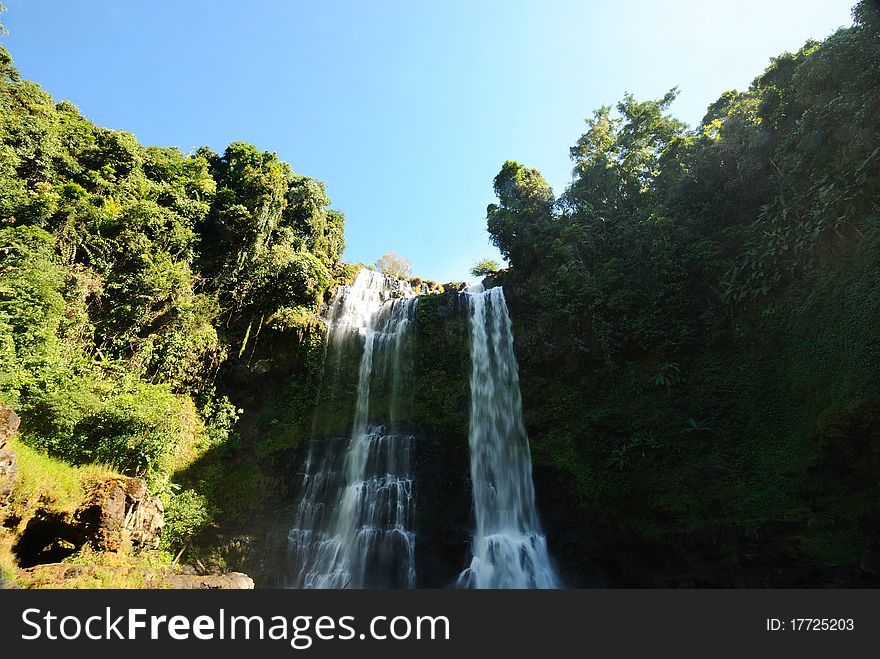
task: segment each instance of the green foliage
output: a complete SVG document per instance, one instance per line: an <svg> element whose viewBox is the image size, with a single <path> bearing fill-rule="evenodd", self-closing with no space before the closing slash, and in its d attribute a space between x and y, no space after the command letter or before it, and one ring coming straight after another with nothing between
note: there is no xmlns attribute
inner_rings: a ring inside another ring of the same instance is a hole
<svg viewBox="0 0 880 659"><path fill-rule="evenodd" d="M880 21L880 8L874 0L860 0L854 7L852 12L855 23L860 26L866 26L876 28Z"/></svg>
<svg viewBox="0 0 880 659"><path fill-rule="evenodd" d="M490 238L505 259L510 260L512 264L529 264L534 262L537 244L551 220L554 201L552 189L537 170L527 168L514 161L506 161L494 181L494 188L500 203L488 205L487 215Z"/></svg>
<svg viewBox="0 0 880 659"><path fill-rule="evenodd" d="M414 364L410 377L415 377L412 382L403 381L399 389L410 393L406 398L407 417L428 430L430 435L451 443L460 442L459 446L465 446L468 428L468 407L466 403L469 395L470 354L467 340L463 340L469 333L466 315L460 306L458 294L452 290L442 294L420 295L417 316L416 340L411 353Z"/></svg>
<svg viewBox="0 0 880 659"><path fill-rule="evenodd" d="M237 141L220 156L205 147L187 155L175 148L143 147L131 134L98 127L83 117L71 102L56 103L36 85L20 79L7 52L0 47L0 363L0 400L13 406L22 418L22 442L74 464L104 463L126 474L144 476L155 491L167 488L169 479L213 450L229 458L241 449L235 425L243 411L232 402L241 392L222 390L225 372L249 366L259 345L282 341L303 352L301 362L314 365L316 352L311 347L318 309L330 289L349 274L342 263L344 215L331 208L322 182L297 174L275 155ZM171 534L177 543L195 528L184 520L199 517L191 509ZM178 502L181 510L193 503L189 494Z"/></svg>
<svg viewBox="0 0 880 659"><path fill-rule="evenodd" d="M701 538L708 555L688 555L688 569L721 572L763 560L770 583L794 563L815 570L856 563L861 551L875 543L880 451L880 307L880 214L875 195L880 180L880 21L876 1L861 0L853 10L854 26L776 58L747 90L722 93L693 131L669 114L677 90L642 102L630 95L593 113L571 152L574 179L558 200L539 171L507 160L493 182L498 201L486 209L490 237L512 268L487 260L474 265L473 276L492 275L506 287L517 339L523 396L536 466L565 474L591 532L677 554L684 538ZM57 103L34 83L21 80L6 49L0 48L0 396L23 417L16 496L69 509L87 479L116 470L145 477L167 502L164 549L177 552L217 520L245 523L268 498L284 496L290 455L311 430L326 350L316 312L338 285L350 282L362 266L342 264L344 216L330 206L323 182L297 174L274 154L237 141L218 154L205 147L187 155L174 148L142 147L131 134L95 126L68 101ZM461 443L467 431L467 330L454 293L421 296L415 342L405 347L414 363L400 414L430 435ZM326 392L326 430L342 431L353 391ZM373 266L392 277L409 277L410 261L389 252Z"/></svg>
<svg viewBox="0 0 880 659"><path fill-rule="evenodd" d="M0 338L0 355L4 364L0 377L0 397L11 404L17 404L23 389L29 386L39 374L45 371L62 358L62 348L59 335L65 322L65 302L62 292L64 286L65 274L54 251L54 243L50 234L37 227L8 227L0 231Z"/></svg>
<svg viewBox="0 0 880 659"><path fill-rule="evenodd" d="M497 273L500 267L497 261L493 259L483 259L474 264L470 271L470 274L475 277L484 277Z"/></svg>
<svg viewBox="0 0 880 659"><path fill-rule="evenodd" d="M14 494L12 505L14 511L24 511L36 508L41 505L56 513L73 513L82 502L89 486L115 475L113 471L103 465L97 464L75 467L61 460L54 458L18 440L13 440L12 448L16 453L17 464L16 479L13 490Z"/></svg>
<svg viewBox="0 0 880 659"><path fill-rule="evenodd" d="M77 465L98 462L107 464L128 475L145 477L152 485L159 485L166 480L175 466L178 455L203 430L190 400L173 394L168 385L154 384L123 376L111 382L98 381L99 373L68 373L52 374L59 379L29 389L20 402L19 410L26 426L24 436L29 443Z"/></svg>
<svg viewBox="0 0 880 659"><path fill-rule="evenodd" d="M218 396L213 389L202 395L202 402L200 406L201 415L205 421L205 435L212 444L219 445L225 442L235 441L235 425L243 411L235 406L227 396Z"/></svg>
<svg viewBox="0 0 880 659"><path fill-rule="evenodd" d="M648 202L650 192L660 174L664 158L668 158L682 139L686 125L665 113L678 94L674 88L661 99L639 102L629 93L617 105L617 116L612 116L609 106L601 107L587 122L588 130L569 151L575 164L575 178L563 202L586 216L624 221L627 214L634 212L644 214L651 211Z"/></svg>
<svg viewBox="0 0 880 659"><path fill-rule="evenodd" d="M536 464L553 466L571 479L594 532L641 539L654 550L678 553L683 537L705 537L731 568L761 561L769 584L785 578L775 556L818 570L853 564L878 537L864 520L876 513L880 437L877 432L880 360L877 298L880 249L876 192L880 183L880 28L874 3L863 1L854 8L855 26L776 58L745 92L728 91L709 107L701 124L691 131L668 113L675 90L656 100L638 101L628 94L616 107L596 110L570 154L575 164L572 182L555 204L539 172L506 161L494 183L499 202L487 209L489 235L513 266L499 273L514 320L525 410ZM688 569L726 579L712 561L693 555Z"/></svg>
<svg viewBox="0 0 880 659"><path fill-rule="evenodd" d="M406 257L400 256L392 252L388 252L378 259L375 264L375 268L387 276L398 279L404 279L409 277L412 272L412 266L410 261Z"/></svg>
<svg viewBox="0 0 880 659"><path fill-rule="evenodd" d="M205 498L193 490L187 489L165 497L165 513L161 539L162 548L170 552L177 552L190 542L193 537L210 522L211 516L207 508Z"/></svg>
<svg viewBox="0 0 880 659"><path fill-rule="evenodd" d="M196 154L208 163L210 174L216 182L216 192L201 238L198 265L219 305L227 312L227 341L238 344L236 354L243 357L254 345L264 327L282 331L300 328L317 310L325 294L335 281L332 273L340 268L339 258L344 247L343 229L344 215L330 208L323 183L294 173L272 153L260 153L251 145L238 142L230 145L221 157L203 148Z"/></svg>

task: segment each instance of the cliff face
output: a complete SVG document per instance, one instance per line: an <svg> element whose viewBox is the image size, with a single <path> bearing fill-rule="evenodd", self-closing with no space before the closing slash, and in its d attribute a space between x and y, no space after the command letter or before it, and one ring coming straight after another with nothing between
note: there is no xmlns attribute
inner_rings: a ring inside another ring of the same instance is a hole
<svg viewBox="0 0 880 659"><path fill-rule="evenodd" d="M660 354L643 354L612 364L586 353L575 355L561 351L554 313L536 300L534 286L511 271L500 276L514 320L526 420L533 451L536 489L551 548L573 585L588 585L597 579L619 586L808 587L877 585L876 557L880 538L880 493L876 487L880 452L880 353L877 348L879 299L870 292L880 285L876 244L866 243L831 275L814 276L765 308L744 313L732 323L719 322L680 353L673 365Z"/></svg>
<svg viewBox="0 0 880 659"><path fill-rule="evenodd" d="M232 456L210 455L180 477L185 483L204 482L204 473L216 475L209 492L223 510L217 527L203 531L196 539L201 558L208 567L242 570L253 577L258 587L284 586L288 534L301 493L299 472L306 457L309 439L348 437L351 431L358 377L359 353L342 354L327 364L324 342L301 337L298 341L261 342L250 364L220 373L221 386L245 412L239 422L240 445ZM415 436L412 464L415 492L416 573L419 587L447 587L467 564L472 527L468 445L469 357L467 316L461 310L457 293L420 295L413 333L401 348L407 367L402 369L396 399L381 378L374 379L370 393L371 409L393 409L398 431ZM320 339L324 327L315 324L313 337ZM376 418L370 422L392 423L392 419Z"/></svg>
<svg viewBox="0 0 880 659"><path fill-rule="evenodd" d="M472 503L469 473L468 425L470 364L467 319L458 294L452 289L445 294L420 297L416 335L416 381L411 384L412 404L409 414L420 429L422 439L415 456L417 519L416 565L419 587L441 588L450 586L469 561L469 544L473 528Z"/></svg>
<svg viewBox="0 0 880 659"><path fill-rule="evenodd" d="M876 345L870 340L880 313L875 295L877 271L859 262L833 282L778 307L772 318L761 317L737 332L719 327L670 367L650 353L624 365L568 358L558 350L555 319L532 300L530 288L509 272L488 283L504 285L513 321L526 421L531 443L538 510L563 583L570 587L776 587L876 585L880 522L875 474L880 447L880 394L875 376L880 370ZM416 561L419 587L447 587L466 564L473 525L468 456L469 363L467 317L455 292L421 297L410 357L416 364L401 388L406 394L399 406L400 423L417 438L414 462L416 486ZM228 528L205 544L228 547L226 565L254 574L258 585L277 585L296 494L294 483L303 450L293 445L272 454L260 480L247 483L267 494L264 510L237 534ZM296 372L267 370L252 391L265 409L284 409L285 400L295 399ZM343 434L351 402L343 391L329 424Z"/></svg>

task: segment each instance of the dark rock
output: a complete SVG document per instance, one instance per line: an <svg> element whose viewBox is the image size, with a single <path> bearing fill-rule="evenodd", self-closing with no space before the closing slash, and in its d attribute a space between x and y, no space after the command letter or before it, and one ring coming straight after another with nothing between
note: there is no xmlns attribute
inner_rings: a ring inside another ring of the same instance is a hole
<svg viewBox="0 0 880 659"><path fill-rule="evenodd" d="M17 470L16 453L9 448L2 448L0 451L0 508L6 507L11 499L15 477Z"/></svg>
<svg viewBox="0 0 880 659"><path fill-rule="evenodd" d="M53 513L40 509L28 522L12 548L13 553L19 566L27 568L46 563L54 563L69 557L81 547L84 541L80 530L70 523L69 516L61 513Z"/></svg>
<svg viewBox="0 0 880 659"><path fill-rule="evenodd" d="M880 529L880 508L872 508L861 515L858 520L859 527L864 530L873 531Z"/></svg>
<svg viewBox="0 0 880 659"><path fill-rule="evenodd" d="M416 507L415 531L416 535L415 556L417 588L444 588L453 586L458 576L470 563L470 543L473 530L472 496L470 479L468 439L466 435L435 437L428 433L421 433L413 455L413 466Z"/></svg>
<svg viewBox="0 0 880 659"><path fill-rule="evenodd" d="M880 548L874 548L866 551L861 558L859 568L865 573L873 577L880 577Z"/></svg>
<svg viewBox="0 0 880 659"><path fill-rule="evenodd" d="M589 517L589 511L577 504L577 498L571 490L571 483L562 472L545 465L537 464L533 470L537 507L548 544L548 549L564 586L571 588L621 586L619 577L615 575L616 570L614 550L606 545L605 540Z"/></svg>

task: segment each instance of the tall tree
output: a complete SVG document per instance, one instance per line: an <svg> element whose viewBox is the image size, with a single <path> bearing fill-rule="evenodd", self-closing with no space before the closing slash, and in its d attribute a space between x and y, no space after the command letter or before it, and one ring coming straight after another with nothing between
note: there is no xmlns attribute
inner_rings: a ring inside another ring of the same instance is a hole
<svg viewBox="0 0 880 659"><path fill-rule="evenodd" d="M375 266L379 271L388 276L393 278L402 279L410 276L412 272L412 266L410 260L393 252L386 253L376 261Z"/></svg>
<svg viewBox="0 0 880 659"><path fill-rule="evenodd" d="M553 217L554 197L552 189L538 170L526 167L515 161L507 160L494 180L494 189L500 203L489 205L487 209L487 222L491 240L505 258L517 267L534 263L539 241Z"/></svg>

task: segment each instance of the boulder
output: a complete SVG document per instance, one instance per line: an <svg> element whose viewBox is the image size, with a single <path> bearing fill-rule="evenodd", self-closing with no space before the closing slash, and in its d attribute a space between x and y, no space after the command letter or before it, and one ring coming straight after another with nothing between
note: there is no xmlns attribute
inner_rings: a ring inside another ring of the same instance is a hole
<svg viewBox="0 0 880 659"><path fill-rule="evenodd" d="M17 469L16 455L9 444L9 441L19 428L20 418L9 408L0 404L0 508L6 507L10 499Z"/></svg>
<svg viewBox="0 0 880 659"><path fill-rule="evenodd" d="M254 589L254 582L248 575L238 572L229 572L220 574L198 575L176 574L161 577L161 587L180 589Z"/></svg>
<svg viewBox="0 0 880 659"><path fill-rule="evenodd" d="M159 538L164 518L164 507L159 497L149 497L145 481L138 478L117 477L109 479L95 485L87 495L86 499L74 515L75 523L81 530L84 538L100 551L125 551L131 547L156 549L159 545Z"/></svg>

